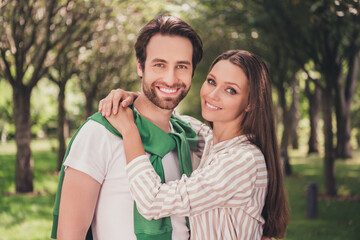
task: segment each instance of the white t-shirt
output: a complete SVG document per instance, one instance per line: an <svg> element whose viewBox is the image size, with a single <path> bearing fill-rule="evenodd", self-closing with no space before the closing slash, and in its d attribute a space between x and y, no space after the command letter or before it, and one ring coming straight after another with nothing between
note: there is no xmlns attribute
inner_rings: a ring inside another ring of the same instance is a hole
<svg viewBox="0 0 360 240"><path fill-rule="evenodd" d="M94 240L102 240L123 239L128 240L137 239L134 233L133 214L133 207L134 201L130 194L128 178L125 170L126 162L122 139L116 136L109 131L102 125L90 119L80 130L77 135L72 144L69 154L65 160L64 165L86 173L100 183L101 187L94 215L91 226ZM180 172L179 163L176 151L173 151L164 156L162 161L165 174L166 181L180 179ZM189 233L184 217L171 216L171 221L173 230L172 239L181 240L189 239Z"/></svg>

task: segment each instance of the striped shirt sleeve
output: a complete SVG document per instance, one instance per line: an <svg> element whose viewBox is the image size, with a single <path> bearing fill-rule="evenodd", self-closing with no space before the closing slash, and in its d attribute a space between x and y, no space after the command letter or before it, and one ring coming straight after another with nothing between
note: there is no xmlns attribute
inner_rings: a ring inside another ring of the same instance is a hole
<svg viewBox="0 0 360 240"><path fill-rule="evenodd" d="M237 150L237 151L229 151L225 154L219 155L213 163L202 168L194 171L190 177L183 175L181 179L163 184L146 156L141 156L133 160L126 168L130 183L130 191L136 202L139 211L146 219L157 219L171 215L194 216L215 208L227 207L231 207L229 199L236 200L237 206L246 205L252 194L256 179L256 161L253 154L246 152Z"/></svg>

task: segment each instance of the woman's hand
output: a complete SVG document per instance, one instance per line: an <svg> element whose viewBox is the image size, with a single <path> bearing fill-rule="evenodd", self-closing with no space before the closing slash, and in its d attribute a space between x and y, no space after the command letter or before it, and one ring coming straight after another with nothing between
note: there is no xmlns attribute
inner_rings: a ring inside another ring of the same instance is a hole
<svg viewBox="0 0 360 240"><path fill-rule="evenodd" d="M102 113L103 116L110 116L112 112L116 115L119 109L119 106L126 107L132 104L135 100L138 97L139 93L129 92L126 91L121 89L115 89L110 92L107 97L106 97L99 102L98 111Z"/></svg>
<svg viewBox="0 0 360 240"><path fill-rule="evenodd" d="M113 114L105 118L110 122L111 126L112 125L119 131L123 138L124 147L125 151L126 159L127 163L131 162L134 159L142 155L145 155L145 151L143 147L140 135L137 127L135 123L132 110L128 107L120 107L118 114Z"/></svg>
<svg viewBox="0 0 360 240"><path fill-rule="evenodd" d="M120 106L117 114L111 114L110 116L106 116L106 118L110 123L113 126L120 132L123 136L126 135L132 131L138 131L136 126L134 122L133 112L131 108L127 107L124 107Z"/></svg>

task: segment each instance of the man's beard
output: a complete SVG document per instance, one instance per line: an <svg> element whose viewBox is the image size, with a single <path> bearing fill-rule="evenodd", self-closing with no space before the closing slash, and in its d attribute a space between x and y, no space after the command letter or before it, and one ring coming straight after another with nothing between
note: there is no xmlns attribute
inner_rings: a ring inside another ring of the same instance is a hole
<svg viewBox="0 0 360 240"><path fill-rule="evenodd" d="M145 95L153 104L162 109L171 110L173 110L187 94L190 88L186 90L186 85L183 83L173 84L175 85L170 86L162 82L158 81L153 82L150 87L146 85L144 79L143 82L143 90ZM170 88L179 88L181 92L179 96L176 98L171 97L165 98L160 98L156 93L156 85L159 83L164 86Z"/></svg>

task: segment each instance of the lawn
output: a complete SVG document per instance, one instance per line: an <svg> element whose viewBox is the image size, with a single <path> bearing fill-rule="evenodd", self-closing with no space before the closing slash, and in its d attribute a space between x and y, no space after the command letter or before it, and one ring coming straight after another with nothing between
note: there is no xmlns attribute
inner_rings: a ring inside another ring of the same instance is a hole
<svg viewBox="0 0 360 240"><path fill-rule="evenodd" d="M360 233L360 152L356 150L354 160L337 160L336 165L337 187L340 197L336 199L329 199L320 195L324 192L322 160L318 155L306 156L304 150L291 151L291 162L294 174L286 179L286 183L291 209L291 222L288 228L287 240L308 239L347 239L359 239ZM49 239L51 228L52 208L56 190L58 176L56 172L56 156L54 141L40 140L42 141L33 141L32 145L34 161L34 194L15 194L14 185L14 176L15 148L13 142L0 146L0 240L22 240ZM311 180L318 184L319 197L318 206L318 218L314 220L307 220L306 215L306 195L307 185Z"/></svg>
<svg viewBox="0 0 360 240"><path fill-rule="evenodd" d="M324 239L341 240L359 239L360 233L360 160L360 151L356 151L353 160L337 160L336 165L337 186L339 198L334 199L330 199L323 196L324 191L323 174L323 159L316 155L306 156L302 151L293 151L291 160L294 175L286 178L286 184L291 210L291 222L288 228L287 239L291 240L304 239ZM318 218L314 220L308 220L306 217L306 198L307 186L310 181L316 182L318 185L319 198L318 203Z"/></svg>

